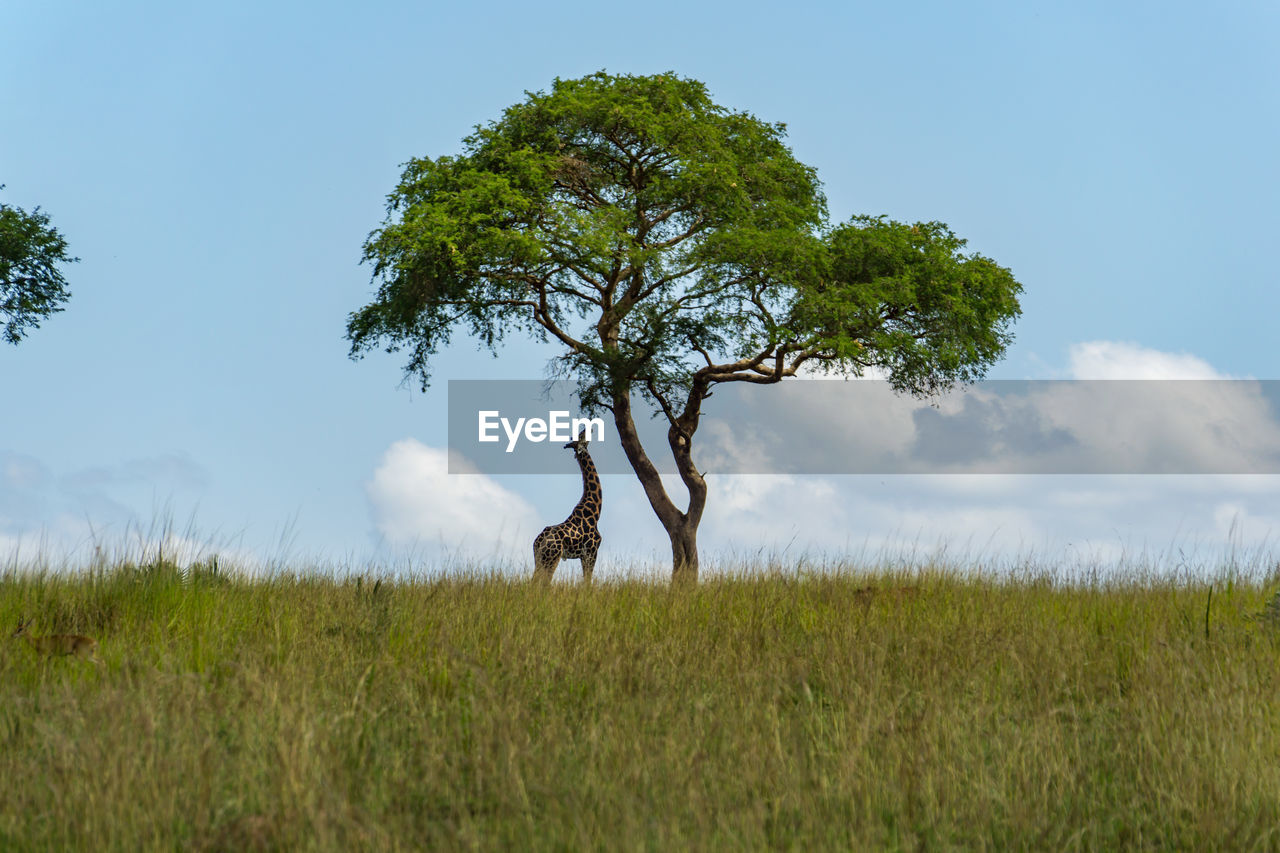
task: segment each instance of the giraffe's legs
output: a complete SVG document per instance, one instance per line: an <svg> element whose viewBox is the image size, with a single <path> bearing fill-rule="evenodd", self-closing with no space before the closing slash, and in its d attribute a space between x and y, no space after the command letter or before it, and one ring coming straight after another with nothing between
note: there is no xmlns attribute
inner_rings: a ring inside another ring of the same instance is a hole
<svg viewBox="0 0 1280 853"><path fill-rule="evenodd" d="M562 557L563 546L558 540L551 536L546 536L545 531L535 539L533 546L534 566L534 580L546 583L550 582Z"/></svg>
<svg viewBox="0 0 1280 853"><path fill-rule="evenodd" d="M583 577L583 581L588 584L592 582L592 577L597 554L595 549L582 553L581 560Z"/></svg>
<svg viewBox="0 0 1280 853"><path fill-rule="evenodd" d="M545 564L538 564L535 566L534 581L546 584L550 584L559 560L556 561L550 561Z"/></svg>

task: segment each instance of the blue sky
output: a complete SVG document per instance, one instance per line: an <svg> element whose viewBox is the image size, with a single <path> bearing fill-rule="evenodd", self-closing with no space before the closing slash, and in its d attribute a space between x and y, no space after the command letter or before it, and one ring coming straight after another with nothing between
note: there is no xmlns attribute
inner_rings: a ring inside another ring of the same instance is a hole
<svg viewBox="0 0 1280 853"><path fill-rule="evenodd" d="M794 153L819 171L834 219L865 212L946 221L977 250L1012 268L1026 289L1016 343L993 378L1045 378L1087 375L1280 377L1272 327L1280 305L1273 251L1280 226L1280 10L1274 4L1028 3L652 3L643 5L334 3L208 4L12 2L0 12L0 199L23 207L44 206L82 261L66 271L74 295L67 311L0 356L0 547L74 547L170 516L244 552L265 553L285 539L295 553L342 564L401 547L489 550L485 527L499 511L512 538L562 518L576 498L576 478L443 479L432 473L445 443L444 378L538 378L547 351L516 342L496 361L463 342L440 358L430 393L400 386L401 364L393 355L347 360L345 318L373 292L359 252L407 158L455 153L469 129L555 79L596 72L675 73L703 80L719 103L787 124ZM1047 505L1031 518L1028 495L1074 489L1015 481L966 487L897 480L882 500L854 480L774 481L729 485L701 540L709 550L800 549L840 553L895 529L908 540L987 541L1057 548L1064 542L1169 544L1171 537L1267 539L1280 502L1269 477L1218 486L1082 481L1074 513ZM664 541L633 481L610 477L605 534L617 560L663 551ZM813 512L784 513L776 529L736 525L730 511L811 501L834 513L816 530ZM476 500L487 517L455 541L432 520ZM1127 513L1096 509L1118 495L1134 495ZM910 508L934 507L921 521Z"/></svg>

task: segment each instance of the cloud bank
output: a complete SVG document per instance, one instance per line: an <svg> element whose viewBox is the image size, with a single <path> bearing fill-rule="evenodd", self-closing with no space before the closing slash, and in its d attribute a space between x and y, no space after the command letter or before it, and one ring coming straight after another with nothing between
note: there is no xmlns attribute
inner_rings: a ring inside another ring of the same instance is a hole
<svg viewBox="0 0 1280 853"><path fill-rule="evenodd" d="M1265 557L1274 544L1280 512L1280 475L1051 475L951 474L947 475L841 476L742 475L714 478L701 540L708 549L730 547L774 553L844 554L865 559L908 552L942 552L963 560L1033 555L1040 563L1090 565L1151 560L1166 570ZM1187 454L1212 443L1225 425L1245 440L1234 451L1252 459L1278 437L1274 410L1245 383L1229 383L1195 413L1171 413L1150 407L1146 417L1126 421L1130 433L1105 435L1107 445L1133 447L1145 453ZM1094 341L1071 347L1068 378L1122 380L1226 380L1231 378L1195 356L1161 352L1129 343ZM1064 383L1056 394L1026 400L1022 409L1004 413L1002 424L1013 436L1064 430L1074 439L1085 429L1119 429L1117 424L1077 418L1080 402L1061 392L1073 386ZM916 442L922 419L914 417L889 423L887 437L868 436L884 448L902 448ZM952 435L952 440L1001 444L1001 436L982 432L982 422L972 425L977 435ZM964 402L947 411L952 427L960 423ZM1018 445L1006 435L1001 452L1016 454Z"/></svg>
<svg viewBox="0 0 1280 853"><path fill-rule="evenodd" d="M464 554L478 558L498 557L505 560L524 554L540 526L531 503L482 474L449 474L450 466L457 472L471 471L465 459L450 457L448 451L409 438L397 441L388 448L366 488L378 537L391 547Z"/></svg>

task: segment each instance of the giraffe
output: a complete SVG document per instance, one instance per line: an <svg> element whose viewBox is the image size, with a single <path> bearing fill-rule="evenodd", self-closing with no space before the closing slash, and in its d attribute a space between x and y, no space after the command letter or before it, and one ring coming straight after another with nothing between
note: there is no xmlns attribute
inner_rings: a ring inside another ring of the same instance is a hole
<svg viewBox="0 0 1280 853"><path fill-rule="evenodd" d="M533 545L535 569L534 579L549 582L562 559L581 559L584 583L591 581L598 550L602 540L597 526L602 507L602 488L596 468L588 452L585 432L563 447L573 450L583 475L583 494L570 516L562 523L544 528L535 539Z"/></svg>

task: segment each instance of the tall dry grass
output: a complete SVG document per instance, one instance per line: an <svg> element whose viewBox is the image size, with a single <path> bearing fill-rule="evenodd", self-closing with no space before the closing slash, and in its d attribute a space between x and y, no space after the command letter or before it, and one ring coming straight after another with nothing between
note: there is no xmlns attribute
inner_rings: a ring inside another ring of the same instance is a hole
<svg viewBox="0 0 1280 853"><path fill-rule="evenodd" d="M183 573L164 563L120 564L80 574L9 572L0 577L0 627L34 616L36 631L96 636L106 666L40 657L18 640L0 645L0 847L6 850L339 849L938 849L1280 849L1280 631L1264 617L1269 587L1263 582L1141 579L1067 585L1043 574L995 578L927 571L904 575L758 573L713 579L692 590L639 581L544 588L496 577L380 581L282 574L238 580L207 564Z"/></svg>

